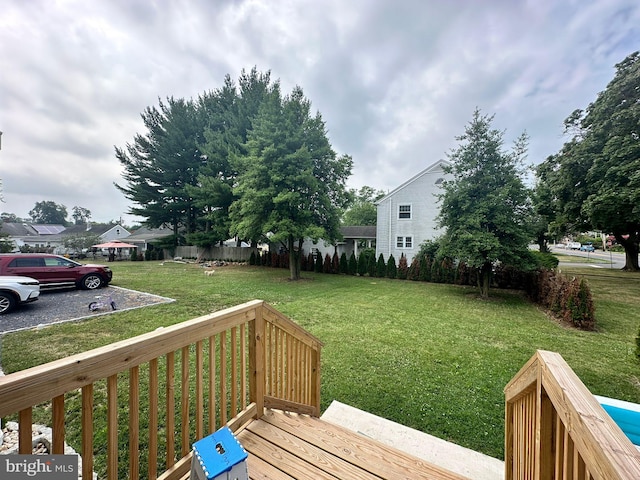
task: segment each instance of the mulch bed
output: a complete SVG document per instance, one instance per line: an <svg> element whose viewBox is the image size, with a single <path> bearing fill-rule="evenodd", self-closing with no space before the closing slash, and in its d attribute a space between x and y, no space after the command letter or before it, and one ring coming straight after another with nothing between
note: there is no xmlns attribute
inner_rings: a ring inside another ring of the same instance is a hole
<svg viewBox="0 0 640 480"><path fill-rule="evenodd" d="M10 313L0 316L0 334L63 322L80 320L99 315L114 313L110 307L106 307L94 312L89 311L88 304L97 300L105 300L110 294L119 311L175 301L172 299L113 286L90 291L84 290L64 290L42 291L39 300L22 306Z"/></svg>

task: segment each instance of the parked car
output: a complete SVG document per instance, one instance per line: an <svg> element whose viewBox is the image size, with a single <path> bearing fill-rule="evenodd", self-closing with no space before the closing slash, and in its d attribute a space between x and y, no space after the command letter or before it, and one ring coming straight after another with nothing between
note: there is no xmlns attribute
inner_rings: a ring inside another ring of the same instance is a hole
<svg viewBox="0 0 640 480"><path fill-rule="evenodd" d="M585 244L580 247L580 251L589 252L594 252L595 250L594 246L592 244L588 243L589 244Z"/></svg>
<svg viewBox="0 0 640 480"><path fill-rule="evenodd" d="M0 276L0 314L4 314L10 312L19 305L32 302L38 300L40 292L40 283L37 279L21 276Z"/></svg>
<svg viewBox="0 0 640 480"><path fill-rule="evenodd" d="M75 287L92 290L108 285L112 278L112 272L110 268L104 265L82 264L75 261L58 255L46 254L27 254L17 253L15 254L0 254L0 275L15 275L32 277L38 280L43 288Z"/></svg>
<svg viewBox="0 0 640 480"><path fill-rule="evenodd" d="M569 242L568 244L568 248L574 250L579 250L581 247L581 243L579 242Z"/></svg>

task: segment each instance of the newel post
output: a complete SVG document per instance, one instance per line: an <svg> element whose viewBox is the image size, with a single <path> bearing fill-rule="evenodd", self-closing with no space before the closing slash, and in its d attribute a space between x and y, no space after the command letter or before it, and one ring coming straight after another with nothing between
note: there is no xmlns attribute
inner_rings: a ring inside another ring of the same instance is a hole
<svg viewBox="0 0 640 480"><path fill-rule="evenodd" d="M260 418L264 412L265 380L265 364L264 360L265 352L265 322L263 314L263 303L256 308L255 320L251 321L249 325L249 365L251 374L249 379L250 393L250 401L256 404L257 418Z"/></svg>

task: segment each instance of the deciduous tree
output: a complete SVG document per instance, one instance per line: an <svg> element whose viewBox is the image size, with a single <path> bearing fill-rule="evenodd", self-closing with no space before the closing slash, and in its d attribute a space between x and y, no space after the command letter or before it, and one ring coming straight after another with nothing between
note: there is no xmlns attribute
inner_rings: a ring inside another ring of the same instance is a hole
<svg viewBox="0 0 640 480"><path fill-rule="evenodd" d="M64 205L58 204L52 201L42 201L36 203L33 209L28 213L34 223L45 224L57 224L66 226L67 209Z"/></svg>
<svg viewBox="0 0 640 480"><path fill-rule="evenodd" d="M625 249L626 257L625 270L639 270L638 258L640 238L640 136L640 52L635 52L616 65L616 74L609 84L585 110L576 110L565 120L565 131L572 134L559 153L549 158L538 170L539 178L551 192L556 224L578 233L591 229L612 233Z"/></svg>
<svg viewBox="0 0 640 480"><path fill-rule="evenodd" d="M375 202L384 196L384 191L380 190L376 190L368 186L362 186L359 190L351 189L349 192L351 200L349 206L344 214L342 224L349 226L375 226L377 222L377 210Z"/></svg>

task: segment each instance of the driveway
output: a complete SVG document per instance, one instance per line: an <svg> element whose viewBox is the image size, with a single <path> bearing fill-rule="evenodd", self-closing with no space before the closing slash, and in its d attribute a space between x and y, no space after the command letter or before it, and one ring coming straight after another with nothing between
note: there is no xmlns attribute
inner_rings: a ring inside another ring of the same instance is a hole
<svg viewBox="0 0 640 480"><path fill-rule="evenodd" d="M106 299L110 294L117 307L117 311L139 308L156 304L171 302L175 300L167 298L113 286L109 286L98 290L62 290L42 291L39 299L35 302L21 306L14 311L0 316L0 334L65 322L81 320L94 316L112 313L111 307L104 308L94 312L89 312L88 305L99 298Z"/></svg>

